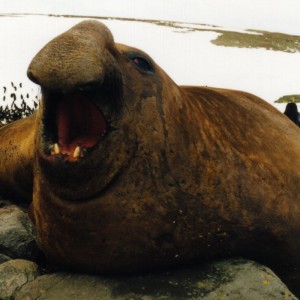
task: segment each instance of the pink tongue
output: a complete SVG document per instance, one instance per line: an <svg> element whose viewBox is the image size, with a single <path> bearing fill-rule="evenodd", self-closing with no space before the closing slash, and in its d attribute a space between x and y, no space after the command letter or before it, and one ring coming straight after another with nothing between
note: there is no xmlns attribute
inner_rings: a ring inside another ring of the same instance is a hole
<svg viewBox="0 0 300 300"><path fill-rule="evenodd" d="M58 142L62 153L73 154L76 147L78 146L88 148L95 146L100 139L102 134L104 134L106 130L106 123L102 114L98 109L95 104L88 99L81 93L79 91L62 98L58 106L57 115Z"/></svg>

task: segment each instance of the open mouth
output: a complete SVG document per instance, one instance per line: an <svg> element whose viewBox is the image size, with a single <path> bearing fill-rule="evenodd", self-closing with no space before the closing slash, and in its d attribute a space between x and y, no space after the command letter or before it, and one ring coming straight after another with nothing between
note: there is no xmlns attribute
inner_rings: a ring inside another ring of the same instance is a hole
<svg viewBox="0 0 300 300"><path fill-rule="evenodd" d="M102 111L93 100L81 91L77 90L67 95L46 93L44 98L45 102L44 131L43 137L45 144L45 152L51 159L60 158L66 161L73 162L77 161L82 158L98 144L105 136L109 129L109 125L106 120Z"/></svg>

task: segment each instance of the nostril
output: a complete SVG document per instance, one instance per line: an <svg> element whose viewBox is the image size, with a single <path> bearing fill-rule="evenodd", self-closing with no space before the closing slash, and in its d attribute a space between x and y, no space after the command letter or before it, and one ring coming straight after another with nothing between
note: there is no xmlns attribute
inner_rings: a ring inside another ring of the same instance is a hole
<svg viewBox="0 0 300 300"><path fill-rule="evenodd" d="M27 73L28 78L32 81L37 84L39 84L39 83L36 77L31 70L28 70Z"/></svg>

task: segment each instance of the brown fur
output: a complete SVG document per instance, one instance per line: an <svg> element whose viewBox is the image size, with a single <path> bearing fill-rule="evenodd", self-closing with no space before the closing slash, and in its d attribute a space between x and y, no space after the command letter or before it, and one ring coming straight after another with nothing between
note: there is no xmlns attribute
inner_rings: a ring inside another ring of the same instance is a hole
<svg viewBox="0 0 300 300"><path fill-rule="evenodd" d="M297 276L300 265L300 140L299 129L282 114L256 96L240 91L201 87L179 87L142 51L115 43L108 29L101 23L89 21L81 23L49 43L34 58L28 70L29 77L42 86L43 99L38 114L0 129L0 193L9 190L22 197L29 198L33 171L33 211L41 248L51 261L76 270L101 273L132 272L238 255L262 261L280 273L288 275L287 282L292 287L300 284ZM81 88L94 91L100 108L114 128L86 157L73 161L65 161L54 155L50 156L44 151L50 144L44 139L46 116L51 105ZM137 68L127 55L133 52L146 57L153 66L153 72L146 72Z"/></svg>

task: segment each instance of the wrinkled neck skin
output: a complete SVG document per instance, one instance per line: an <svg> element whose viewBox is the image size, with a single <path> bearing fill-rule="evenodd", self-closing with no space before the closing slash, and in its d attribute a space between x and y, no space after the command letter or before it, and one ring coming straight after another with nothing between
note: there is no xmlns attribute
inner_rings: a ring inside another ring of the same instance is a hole
<svg viewBox="0 0 300 300"><path fill-rule="evenodd" d="M166 247L162 254L167 258L164 264L168 265L177 259L177 250L171 247L173 237L171 233L177 225L176 219L187 212L185 208L177 209L177 202L182 196L179 183L169 164L182 155L176 151L178 138L177 133L184 134L186 130L181 123L182 119L173 119L180 115L183 100L181 92L166 74L157 68L158 76L154 74L150 84L135 83L134 74L128 73L123 75L123 96L128 102L124 103L119 119L114 122L115 129L98 146L97 151L90 154L88 160L79 161L65 169L60 170L45 163L37 153L34 180L34 190L35 220L39 233L41 246L48 257L56 263L73 267L76 260L76 269L91 272L117 272L123 265L129 272L135 271L147 264L147 257L154 262L154 267L161 264L161 246ZM178 247L185 248L185 238L180 239ZM181 223L180 232L189 220L184 219ZM36 140L38 145L41 140L41 136L37 135ZM123 252L118 248L121 243L124 247ZM187 256L194 257L195 253L190 252ZM150 240L158 240L152 246ZM91 258L97 255L97 262ZM182 136L181 140L185 141L186 136ZM165 237L170 240L165 244ZM181 158L179 164L186 159ZM161 221L167 217L167 222ZM174 127L170 132L170 126ZM140 226L137 230L137 222Z"/></svg>
<svg viewBox="0 0 300 300"><path fill-rule="evenodd" d="M148 185L147 190L154 188L156 195L164 192L164 188L168 189L168 180L175 184L170 173L169 160L170 151L168 143L175 144L177 136L169 136L166 121L169 117L165 115L175 113L176 108L169 109L168 106L176 106L182 102L182 95L178 88L164 72L158 69L159 75L148 75L154 77L150 84L145 81L145 85L135 82L135 78L129 73L123 75L123 99L131 99L124 103L121 111L115 115L113 124L114 129L97 147L87 158L74 163L68 163L56 165L43 160L41 152L44 147L42 136L37 130L36 141L38 152L36 160L39 181L38 185L44 188L51 187L51 194L62 201L68 200L75 205L80 201L87 202L99 201L101 206L101 199L112 192L116 194L117 188L128 184L134 177L135 187L139 192L142 190L141 186ZM165 82L169 82L173 90L163 90L161 76ZM43 128L43 118L40 118L40 128ZM43 104L39 110L43 112ZM178 129L183 125L178 124Z"/></svg>

